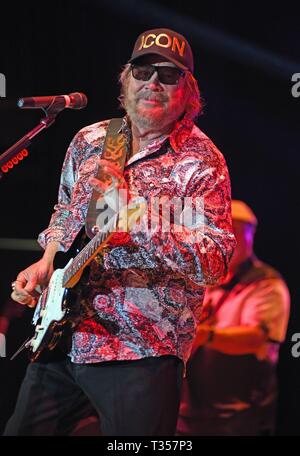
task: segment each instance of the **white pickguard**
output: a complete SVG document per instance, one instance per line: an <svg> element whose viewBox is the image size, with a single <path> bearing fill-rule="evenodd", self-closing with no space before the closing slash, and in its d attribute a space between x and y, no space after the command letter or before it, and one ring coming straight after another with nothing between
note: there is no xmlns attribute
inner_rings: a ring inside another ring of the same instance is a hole
<svg viewBox="0 0 300 456"><path fill-rule="evenodd" d="M47 331L53 322L58 322L62 320L66 313L66 309L63 309L64 296L66 288L63 288L63 278L65 270L69 267L73 260L72 258L64 269L56 269L53 273L47 288L39 299L33 318L32 323L37 326L35 328L35 333L32 339L28 342L27 346L29 347L34 354L40 346ZM43 295L47 293L46 300ZM37 324L38 320L40 324Z"/></svg>

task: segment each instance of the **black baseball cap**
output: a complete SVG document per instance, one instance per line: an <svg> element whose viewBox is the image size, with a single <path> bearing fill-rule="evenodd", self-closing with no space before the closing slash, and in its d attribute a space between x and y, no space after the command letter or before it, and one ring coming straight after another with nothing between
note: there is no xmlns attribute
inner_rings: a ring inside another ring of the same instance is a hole
<svg viewBox="0 0 300 456"><path fill-rule="evenodd" d="M129 63L131 63L143 56L150 54L156 54L166 58L166 60L172 62L181 69L188 70L193 74L194 68L194 61L191 48L185 37L178 33L172 30L164 28L159 28L146 31L140 34L135 43L134 48Z"/></svg>

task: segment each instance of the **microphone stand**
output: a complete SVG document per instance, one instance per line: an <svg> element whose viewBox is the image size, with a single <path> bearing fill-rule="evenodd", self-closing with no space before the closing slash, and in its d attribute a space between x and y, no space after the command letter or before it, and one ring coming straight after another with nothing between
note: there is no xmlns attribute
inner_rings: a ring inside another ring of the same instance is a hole
<svg viewBox="0 0 300 456"><path fill-rule="evenodd" d="M43 130L51 126L55 121L57 114L65 108L58 107L54 105L46 109L42 108L46 115L45 117L40 120L39 124L30 131L19 140L12 146L0 155L0 180L5 173L1 172L1 167L5 164L12 158L14 157L20 152L31 144L33 138L39 134Z"/></svg>

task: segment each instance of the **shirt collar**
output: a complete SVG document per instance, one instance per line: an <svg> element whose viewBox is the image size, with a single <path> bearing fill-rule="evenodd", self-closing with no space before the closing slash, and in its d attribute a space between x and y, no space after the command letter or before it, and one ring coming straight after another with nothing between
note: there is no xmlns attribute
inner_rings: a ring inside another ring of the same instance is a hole
<svg viewBox="0 0 300 456"><path fill-rule="evenodd" d="M129 165L140 159L150 155L159 150L164 143L168 139L174 151L178 152L182 147L185 141L190 134L192 129L194 125L191 120L182 119L177 122L173 130L170 134L166 135L152 141L144 148L126 161L125 166ZM131 147L132 135L130 124L130 120L127 115L123 119L122 132L126 135L127 139L128 149Z"/></svg>

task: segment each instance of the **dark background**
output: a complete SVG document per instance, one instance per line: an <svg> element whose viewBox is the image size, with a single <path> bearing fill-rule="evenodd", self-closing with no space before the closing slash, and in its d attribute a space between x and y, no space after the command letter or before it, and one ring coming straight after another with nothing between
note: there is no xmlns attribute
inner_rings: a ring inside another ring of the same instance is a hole
<svg viewBox="0 0 300 456"><path fill-rule="evenodd" d="M278 269L286 279L292 298L291 318L286 342L282 348L279 369L280 391L278 422L278 435L299 435L300 410L299 359L291 356L291 335L300 331L298 276L298 233L299 125L300 99L291 96L292 74L300 71L300 38L299 15L296 2L241 2L212 0L205 2L173 1L64 1L47 3L30 1L20 3L12 0L0 6L1 25L0 36L0 72L6 75L6 98L0 98L0 154L39 122L42 114L39 110L20 110L15 105L19 97L85 92L89 99L88 107L81 111L67 110L61 113L52 127L39 135L29 149L29 157L0 181L1 207L0 238L35 238L47 225L56 200L61 166L66 149L74 134L85 125L121 114L117 99L119 92L118 77L121 67L129 58L135 39L142 31L157 27L173 28L187 36L193 48L195 59L195 72L205 103L204 113L197 123L225 155L231 176L233 197L244 200L252 206L259 220L255 251L258 256ZM5 308L10 292L10 283L18 272L41 256L39 252L14 251L1 249L1 264L0 307ZM1 407L0 428L11 411L27 359L22 355L13 362L1 358L3 386L0 391L6 405ZM21 340L31 314L25 311L25 317L13 319L8 342L9 354Z"/></svg>

